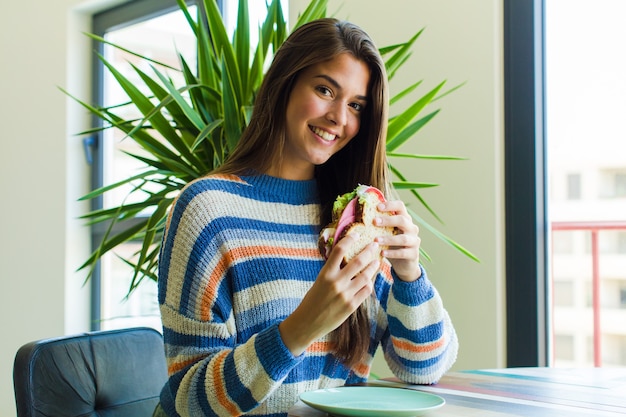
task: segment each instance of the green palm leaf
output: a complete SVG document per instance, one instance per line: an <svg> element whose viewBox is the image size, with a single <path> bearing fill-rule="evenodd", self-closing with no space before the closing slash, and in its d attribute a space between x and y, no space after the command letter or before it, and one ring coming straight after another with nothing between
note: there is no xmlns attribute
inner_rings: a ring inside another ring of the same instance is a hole
<svg viewBox="0 0 626 417"><path fill-rule="evenodd" d="M389 152L393 152L395 150L411 138L437 114L440 110L436 110L403 128L403 129L395 134L395 136L388 136L386 147Z"/></svg>
<svg viewBox="0 0 626 417"><path fill-rule="evenodd" d="M394 141L399 134L417 115L421 111L429 104L436 95L438 91L442 88L446 81L443 81L416 102L411 105L404 111L393 119L389 124L387 138L387 146L394 150L398 147L394 145Z"/></svg>
<svg viewBox="0 0 626 417"><path fill-rule="evenodd" d="M171 96L178 105L187 118L188 118L196 129L201 130L205 128L205 122L195 110L182 95L174 85L170 81L166 76L159 71L154 67L152 67L153 70L158 77L169 92Z"/></svg>
<svg viewBox="0 0 626 417"><path fill-rule="evenodd" d="M163 225L170 207L174 200L170 198L162 198L158 203L156 209L149 218L145 228L145 232L138 260L134 268L134 274L132 278L131 287L135 286L135 282L139 279L142 271L141 265L151 260L149 253L151 246L156 242L161 240L157 233L160 229L157 227Z"/></svg>
<svg viewBox="0 0 626 417"><path fill-rule="evenodd" d="M213 50L217 58L223 60L223 64L229 73L232 82L235 95L238 99L242 97L242 83L241 70L235 54L233 46L230 41L219 10L217 4L214 0L203 0L204 5L208 22L210 37L213 43Z"/></svg>
<svg viewBox="0 0 626 417"><path fill-rule="evenodd" d="M238 14L237 25L234 34L234 40L233 44L236 55L235 59L241 72L241 82L242 86L241 90L242 94L241 98L244 98L248 89L249 78L245 74L249 68L250 54L250 30L248 6L248 0L239 0L238 7Z"/></svg>
<svg viewBox="0 0 626 417"><path fill-rule="evenodd" d="M429 155L413 154L399 153L391 152L387 152L387 157L410 158L418 159L435 160L464 160L468 158L443 155Z"/></svg>
<svg viewBox="0 0 626 417"><path fill-rule="evenodd" d="M447 236L431 225L427 222L413 210L409 209L408 210L409 213L415 221L435 235L437 237L447 244L463 253L464 255L477 262L481 262L479 258L467 249L452 239Z"/></svg>

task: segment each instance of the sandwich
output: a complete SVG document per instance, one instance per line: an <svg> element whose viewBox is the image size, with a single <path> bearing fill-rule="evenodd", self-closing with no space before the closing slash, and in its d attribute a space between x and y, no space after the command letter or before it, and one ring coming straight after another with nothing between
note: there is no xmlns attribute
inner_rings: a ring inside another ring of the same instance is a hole
<svg viewBox="0 0 626 417"><path fill-rule="evenodd" d="M376 226L373 222L376 217L392 215L390 212L382 212L378 210L377 206L386 200L382 192L374 186L360 185L351 192L338 196L333 205L331 223L321 230L318 241L318 247L324 259L328 258L333 247L344 237L356 232L360 235L359 239L349 250L344 258L344 262L348 262L377 237L396 234L396 228ZM386 248L381 246L380 252Z"/></svg>

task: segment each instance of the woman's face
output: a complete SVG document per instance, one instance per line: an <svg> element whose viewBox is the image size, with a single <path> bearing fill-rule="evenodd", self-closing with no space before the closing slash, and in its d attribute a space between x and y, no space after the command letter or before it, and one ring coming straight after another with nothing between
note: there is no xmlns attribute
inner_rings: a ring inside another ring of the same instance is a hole
<svg viewBox="0 0 626 417"><path fill-rule="evenodd" d="M297 78L288 101L286 113L286 140L280 172L269 173L283 178L300 180L313 178L315 166L325 163L331 156L347 145L359 131L362 114L367 103L370 72L366 64L346 52L329 60L312 66L303 71Z"/></svg>

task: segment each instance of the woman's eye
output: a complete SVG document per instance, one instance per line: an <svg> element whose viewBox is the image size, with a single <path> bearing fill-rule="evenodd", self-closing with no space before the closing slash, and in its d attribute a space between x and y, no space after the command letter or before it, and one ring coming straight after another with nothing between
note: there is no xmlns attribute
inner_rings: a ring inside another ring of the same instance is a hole
<svg viewBox="0 0 626 417"><path fill-rule="evenodd" d="M365 106L364 105L360 103L355 102L350 104L351 108L352 106L356 111L360 111L359 112L363 110Z"/></svg>
<svg viewBox="0 0 626 417"><path fill-rule="evenodd" d="M331 96L332 94L331 90L328 88L324 86L318 86L317 89L321 94L327 96Z"/></svg>

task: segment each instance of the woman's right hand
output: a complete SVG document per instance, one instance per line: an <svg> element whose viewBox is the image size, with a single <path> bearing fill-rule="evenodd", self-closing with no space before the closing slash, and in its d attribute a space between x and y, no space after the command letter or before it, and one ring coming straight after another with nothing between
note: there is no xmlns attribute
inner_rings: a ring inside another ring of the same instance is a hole
<svg viewBox="0 0 626 417"><path fill-rule="evenodd" d="M296 356L302 354L310 344L337 328L370 295L373 289L374 278L380 267L378 243L373 242L358 255L342 267L344 257L350 247L357 241L358 237L350 235L338 242L331 252L326 262L316 280L295 311L279 325L280 334L287 348Z"/></svg>

